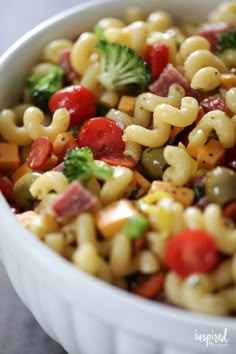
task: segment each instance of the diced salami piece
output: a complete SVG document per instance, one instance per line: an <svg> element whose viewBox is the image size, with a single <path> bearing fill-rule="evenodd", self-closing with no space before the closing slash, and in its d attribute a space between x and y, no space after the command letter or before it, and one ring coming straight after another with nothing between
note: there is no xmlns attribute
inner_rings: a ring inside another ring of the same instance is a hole
<svg viewBox="0 0 236 354"><path fill-rule="evenodd" d="M231 116L231 114L230 110L227 106L225 100L221 99L223 98L212 96L208 96L208 97L201 101L200 103L200 107L202 107L205 113L207 113L213 110L220 110L224 112L226 114L230 116Z"/></svg>
<svg viewBox="0 0 236 354"><path fill-rule="evenodd" d="M67 83L72 83L73 81L74 80L79 78L79 74L74 70L71 64L70 58L71 54L71 49L69 48L65 48L61 50L60 50L58 54L58 65L62 68L64 72L64 76Z"/></svg>
<svg viewBox="0 0 236 354"><path fill-rule="evenodd" d="M227 32L232 29L233 29L233 26L231 24L223 22L219 23L207 23L200 26L197 32L197 35L203 36L205 38L210 42L211 46L211 51L216 53L218 41L220 36L221 35Z"/></svg>
<svg viewBox="0 0 236 354"><path fill-rule="evenodd" d="M168 92L171 85L175 83L176 83L182 86L185 90L186 96L191 96L197 99L198 100L200 96L200 95L197 90L192 89L190 85L186 79L172 64L168 64L161 74L157 80L152 83L149 87L149 91L157 95L165 97L168 96Z"/></svg>
<svg viewBox="0 0 236 354"><path fill-rule="evenodd" d="M73 217L89 209L93 206L96 205L97 201L96 197L92 194L77 181L73 181L75 182L70 183L68 187L64 191L53 203L51 206L52 211L56 214L57 217L65 218L66 217Z"/></svg>

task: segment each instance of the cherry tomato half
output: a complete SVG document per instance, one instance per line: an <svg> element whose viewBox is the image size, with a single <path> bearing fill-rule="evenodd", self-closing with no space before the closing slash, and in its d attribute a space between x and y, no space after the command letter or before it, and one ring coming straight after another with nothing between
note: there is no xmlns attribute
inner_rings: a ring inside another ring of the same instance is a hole
<svg viewBox="0 0 236 354"><path fill-rule="evenodd" d="M168 63L169 61L169 47L165 44L161 44L157 44L149 45L147 48L145 55L145 60L147 63L151 71L152 77L152 81L155 81L159 77L161 73Z"/></svg>
<svg viewBox="0 0 236 354"><path fill-rule="evenodd" d="M207 232L200 230L187 230L180 232L169 239L164 254L164 262L168 268L177 273L181 276L187 276L195 272L207 272L211 270L217 264L218 260L218 256L217 247L215 242L212 236Z"/></svg>
<svg viewBox="0 0 236 354"><path fill-rule="evenodd" d="M53 113L60 108L66 108L70 115L70 127L78 125L82 123L86 120L95 116L96 116L97 107L95 103L96 99L92 92L86 88L82 86L78 85L73 85L64 88L54 93L51 97L49 101L49 108L52 114Z"/></svg>
<svg viewBox="0 0 236 354"><path fill-rule="evenodd" d="M35 140L35 141L31 147L29 154L26 161L27 165L33 170L40 170L45 167L45 166L49 160L53 151L53 145L52 143L47 136L42 136Z"/></svg>
<svg viewBox="0 0 236 354"><path fill-rule="evenodd" d="M106 155L117 153L122 153L124 149L124 143L122 139L123 133L122 129L117 125L117 123L105 117L97 117L89 120L83 124L78 133L78 141L79 147L89 147L92 151L95 159L99 159Z"/></svg>
<svg viewBox="0 0 236 354"><path fill-rule="evenodd" d="M112 166L119 166L126 167L132 169L136 166L137 162L130 156L126 155L122 153L118 153L114 154L106 155L102 157L101 156L101 160Z"/></svg>
<svg viewBox="0 0 236 354"><path fill-rule="evenodd" d="M162 273L155 273L150 276L150 278L145 280L136 286L132 291L135 294L145 298L150 298L150 299L154 297L162 290L164 283L165 279L165 275Z"/></svg>

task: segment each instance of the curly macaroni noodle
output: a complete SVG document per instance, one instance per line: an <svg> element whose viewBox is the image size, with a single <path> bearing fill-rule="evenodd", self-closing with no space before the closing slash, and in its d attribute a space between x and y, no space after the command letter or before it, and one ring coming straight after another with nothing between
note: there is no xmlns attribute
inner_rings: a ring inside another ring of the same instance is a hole
<svg viewBox="0 0 236 354"><path fill-rule="evenodd" d="M225 261L212 272L209 275L197 274L190 276L185 279L181 278L177 274L170 272L167 276L165 288L168 298L178 306L185 307L194 311L218 315L227 315L230 311L235 309L235 288L231 287L224 289L226 286L230 286L233 282L232 271L232 261L230 260ZM216 294L216 290L219 290Z"/></svg>
<svg viewBox="0 0 236 354"><path fill-rule="evenodd" d="M221 73L226 73L227 71L227 67L222 60L217 57L217 56L213 54L208 50L201 49L191 53L186 59L184 63L184 73L186 78L190 81L191 81L196 73L201 69L207 67L211 67L215 68Z"/></svg>
<svg viewBox="0 0 236 354"><path fill-rule="evenodd" d="M148 28L147 23L146 23L142 21L136 21L123 28L111 27L106 29L104 33L105 39L109 42L111 42L119 44L128 46L133 49L141 56L143 56L145 52L146 48L146 39L148 35Z"/></svg>
<svg viewBox="0 0 236 354"><path fill-rule="evenodd" d="M150 32L164 32L168 30L171 25L172 21L172 20L168 13L164 11L158 10L159 11L152 12L147 18L147 22L149 29Z"/></svg>
<svg viewBox="0 0 236 354"><path fill-rule="evenodd" d="M50 71L54 66L54 64L52 63L45 62L47 63L40 63L36 65L32 68L31 74L34 75L39 76L37 77L42 77L48 74Z"/></svg>
<svg viewBox="0 0 236 354"><path fill-rule="evenodd" d="M60 230L59 226L56 221L54 217L49 215L40 215L40 214L35 216L30 224L29 228L39 239L43 239L47 237L47 235L51 234L52 233L57 232Z"/></svg>
<svg viewBox="0 0 236 354"><path fill-rule="evenodd" d="M204 115L195 128L190 132L189 136L189 140L190 144L198 146L203 146L206 142L212 130L216 132L217 136L223 147L228 148L235 146L236 137L234 125L231 119L223 112L219 110L213 110Z"/></svg>
<svg viewBox="0 0 236 354"><path fill-rule="evenodd" d="M155 113L159 118L162 121L178 127L185 127L192 124L195 120L197 116L198 110L198 104L196 99L192 97L183 97L181 101L181 105L180 109L170 106L172 105L164 104L158 105L155 109Z"/></svg>
<svg viewBox="0 0 236 354"><path fill-rule="evenodd" d="M233 2L225 2L227 3L223 3L218 7L210 13L209 18L210 21L215 23L222 22L226 22L235 26L236 26L236 4Z"/></svg>
<svg viewBox="0 0 236 354"><path fill-rule="evenodd" d="M36 179L31 186L30 189L31 194L37 199L41 200L42 199L48 194L52 191L55 191L56 193L60 193L65 189L68 184L68 180L67 179L64 175L59 172L53 171L48 171L43 174Z"/></svg>
<svg viewBox="0 0 236 354"><path fill-rule="evenodd" d="M95 247L92 243L87 242L87 243L82 244L79 248L76 249L72 256L73 261L81 270L90 274L96 275L99 271L100 265L100 258Z"/></svg>
<svg viewBox="0 0 236 354"><path fill-rule="evenodd" d="M205 228L208 231L213 235L217 243L219 250L226 254L232 255L236 250L236 230L226 226L222 213L221 209L218 205L210 204L206 209L203 215L204 216Z"/></svg>
<svg viewBox="0 0 236 354"><path fill-rule="evenodd" d="M67 39L58 39L50 42L45 48L43 54L43 60L47 62L51 62L55 64L57 64L57 60L58 54L60 50L68 48L72 48L73 44L73 42Z"/></svg>
<svg viewBox="0 0 236 354"><path fill-rule="evenodd" d="M165 288L166 293L167 297L170 301L176 305L181 307L185 307L193 311L200 312L217 315L226 315L229 313L229 309L223 298L220 294L212 294L212 288L211 283L206 275L202 274L195 274L190 276L185 279L181 278L175 273L169 272L166 279Z"/></svg>
<svg viewBox="0 0 236 354"><path fill-rule="evenodd" d="M125 144L124 155L126 155L131 156L134 160L134 161L138 162L140 159L142 152L142 146L139 144L134 142L128 141Z"/></svg>
<svg viewBox="0 0 236 354"><path fill-rule="evenodd" d="M234 88L232 88L228 90L227 91L225 97L226 103L230 110L235 114L236 114L236 88L232 87Z"/></svg>
<svg viewBox="0 0 236 354"><path fill-rule="evenodd" d="M148 127L150 123L151 117L150 112L154 112L156 106L162 104L167 104L179 108L181 103L181 99L185 96L185 92L181 85L176 84L172 84L169 89L167 97L158 96L149 92L144 93L139 95L136 100L134 114L133 123L144 127Z"/></svg>
<svg viewBox="0 0 236 354"><path fill-rule="evenodd" d="M124 233L119 233L113 238L109 263L112 274L116 277L120 277L123 276L128 275L130 267L131 261L131 256L132 252L131 241Z"/></svg>
<svg viewBox="0 0 236 354"><path fill-rule="evenodd" d="M124 15L125 17L125 22L129 24L134 22L137 21L141 21L145 20L145 14L143 10L138 6L128 6L126 10Z"/></svg>
<svg viewBox="0 0 236 354"><path fill-rule="evenodd" d="M76 233L76 237L77 245L80 246L86 243L89 243L93 244L96 248L97 244L96 235L96 230L93 218L90 213L81 213L76 219L75 223Z"/></svg>
<svg viewBox="0 0 236 354"><path fill-rule="evenodd" d="M0 114L0 135L9 142L15 143L20 146L24 146L29 144L33 141L28 131L24 125L20 126L16 123L18 123L18 117L13 110L8 109L4 109Z"/></svg>
<svg viewBox="0 0 236 354"><path fill-rule="evenodd" d="M166 123L159 119L158 115L154 110L153 129L148 129L141 126L133 124L129 126L125 129L123 139L125 142L128 141L132 141L147 147L155 147L162 146L168 139L170 135L170 132L171 128L170 124Z"/></svg>
<svg viewBox="0 0 236 354"><path fill-rule="evenodd" d="M126 127L132 124L133 121L131 117L127 114L126 113L113 108L107 112L106 117L111 119L118 123L120 126L125 127Z"/></svg>
<svg viewBox="0 0 236 354"><path fill-rule="evenodd" d="M86 71L82 77L80 81L80 84L90 90L91 90L95 95L98 88L99 84L99 83L97 79L100 69L100 64L96 62L89 65ZM99 101L103 102L103 98L100 98Z"/></svg>
<svg viewBox="0 0 236 354"><path fill-rule="evenodd" d="M220 73L216 68L212 67L208 66L210 67L205 67L197 71L194 75L191 81L191 88L196 89L204 92L211 91L215 89L219 86L220 86Z"/></svg>
<svg viewBox="0 0 236 354"><path fill-rule="evenodd" d="M60 232L51 232L46 235L44 239L45 244L55 252L61 255L63 254L64 246L64 237L62 233Z"/></svg>
<svg viewBox="0 0 236 354"><path fill-rule="evenodd" d="M185 210L183 215L184 221L185 224L188 229L204 229L204 222L202 213L200 209L195 207L190 207Z"/></svg>
<svg viewBox="0 0 236 354"><path fill-rule="evenodd" d="M179 59L181 63L182 64L183 64L187 57L192 53L198 50L210 50L210 44L208 40L201 36L189 36L191 37L187 37L180 46L179 53Z"/></svg>
<svg viewBox="0 0 236 354"><path fill-rule="evenodd" d="M114 201L115 201L120 198L125 191L132 180L133 176L133 172L129 169L125 167L117 166L118 167L113 167L113 174L111 178L107 181L104 184L101 190L100 195L100 199L103 204L109 204Z"/></svg>
<svg viewBox="0 0 236 354"><path fill-rule="evenodd" d="M87 33L84 33L79 37L75 43L72 48L71 55L71 63L73 67L80 75L84 75L86 72L90 64L91 64L90 59L91 56L94 51L94 47L96 43L96 39L94 34L86 32Z"/></svg>
<svg viewBox="0 0 236 354"><path fill-rule="evenodd" d="M163 174L163 181L171 182L175 184L176 185L182 186L186 184L190 179L192 175L193 169L193 161L189 154L184 150L178 147L168 145L168 146L165 147L164 152L164 157L167 163L171 166L166 169Z"/></svg>
<svg viewBox="0 0 236 354"><path fill-rule="evenodd" d="M124 141L130 140L149 147L156 147L161 146L166 142L170 136L171 124L180 127L184 127L190 125L196 118L198 110L198 104L195 98L189 97L183 97L181 103L180 109L171 106L167 104L161 104L156 106L154 110L153 119L153 129L151 130L134 124L126 128L124 132Z"/></svg>
<svg viewBox="0 0 236 354"><path fill-rule="evenodd" d="M64 108L56 110L52 118L52 123L48 126L43 125L44 120L44 116L43 112L39 109L35 107L30 107L25 111L23 120L24 122L24 126L32 140L35 140L41 136L47 136L50 140L54 140L56 136L60 133L67 131L70 121L70 117L68 111Z"/></svg>

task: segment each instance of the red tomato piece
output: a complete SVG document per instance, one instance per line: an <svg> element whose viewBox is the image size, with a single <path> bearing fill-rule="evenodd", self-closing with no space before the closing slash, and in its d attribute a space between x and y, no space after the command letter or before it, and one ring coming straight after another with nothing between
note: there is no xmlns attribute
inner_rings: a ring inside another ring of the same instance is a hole
<svg viewBox="0 0 236 354"><path fill-rule="evenodd" d="M209 233L202 230L186 230L181 232L180 232L169 239L164 254L164 262L168 268L175 272L184 277L196 272L202 272L204 273L209 271L215 267L218 261L219 257L216 244L213 238Z"/></svg>
<svg viewBox="0 0 236 354"><path fill-rule="evenodd" d="M45 136L42 136L37 139L36 139L31 148L28 156L26 162L29 167L33 170L39 170L43 168L46 165L50 158L53 151L53 145L49 138Z"/></svg>
<svg viewBox="0 0 236 354"><path fill-rule="evenodd" d="M117 123L105 117L97 117L89 120L83 124L78 133L78 141L79 147L89 147L92 151L95 159L99 159L106 155L122 153L124 149L124 143L122 139L123 134L123 130L117 125Z"/></svg>
<svg viewBox="0 0 236 354"><path fill-rule="evenodd" d="M95 116L96 116L97 107L96 106L96 99L92 92L86 88L82 86L78 85L71 85L60 90L54 93L51 97L49 101L49 108L52 114L59 108L66 108L70 115L70 127L78 125L82 123L86 120Z"/></svg>
<svg viewBox="0 0 236 354"><path fill-rule="evenodd" d="M79 75L73 68L71 64L70 57L71 53L71 49L69 48L65 48L61 50L60 50L58 54L58 65L62 68L64 72L65 80L70 83L75 79L79 77Z"/></svg>
<svg viewBox="0 0 236 354"><path fill-rule="evenodd" d="M105 162L110 165L115 166L119 166L126 167L132 169L136 166L137 162L130 156L126 155L122 153L118 153L114 154L106 155L102 157L101 156L101 160Z"/></svg>
<svg viewBox="0 0 236 354"><path fill-rule="evenodd" d="M169 61L169 48L167 45L163 44L154 44L148 46L146 52L145 56L145 60L151 71L152 79L154 81L159 77L161 73L168 63Z"/></svg>
<svg viewBox="0 0 236 354"><path fill-rule="evenodd" d="M12 181L6 176L0 176L0 190L8 202L11 202L12 200L13 186L14 186Z"/></svg>
<svg viewBox="0 0 236 354"><path fill-rule="evenodd" d="M223 213L224 216L230 219L236 224L236 201L233 201L224 208Z"/></svg>
<svg viewBox="0 0 236 354"><path fill-rule="evenodd" d="M154 297L162 290L164 283L165 279L165 275L162 273L155 273L150 276L149 279L147 279L143 281L135 287L132 291L135 294L145 298L149 298L150 299Z"/></svg>
<svg viewBox="0 0 236 354"><path fill-rule="evenodd" d="M202 101L200 103L200 107L202 107L205 113L207 113L213 110L220 110L224 112L228 115L231 116L231 113L225 102L222 98L213 96L209 96Z"/></svg>

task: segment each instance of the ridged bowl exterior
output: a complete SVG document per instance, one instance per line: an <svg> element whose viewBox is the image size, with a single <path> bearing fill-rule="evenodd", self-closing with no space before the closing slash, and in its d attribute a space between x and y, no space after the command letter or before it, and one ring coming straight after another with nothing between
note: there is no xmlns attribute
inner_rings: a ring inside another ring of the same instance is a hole
<svg viewBox="0 0 236 354"><path fill-rule="evenodd" d="M51 337L62 345L69 354L171 354L222 353L235 354L236 342L236 321L232 318L221 318L192 313L136 297L121 290L106 284L81 272L71 264L55 254L23 228L12 214L0 192L0 256L15 289L21 299L33 314L41 326ZM35 62L44 45L52 39L71 35L75 36L78 32L89 28L100 18L107 16L122 14L124 6L137 4L143 6L143 2L138 0L133 1L117 2L108 0L98 2L94 1L78 6L59 15L39 26L21 39L6 52L0 59L0 109L10 105L17 101L27 71ZM151 0L145 4L145 10L149 12L160 7L166 9L180 19L186 11L196 19L221 1L204 1L204 9L196 2L167 0L163 1ZM222 333L227 328L228 343L224 348L216 346L212 347L195 340L195 331L202 333Z"/></svg>

